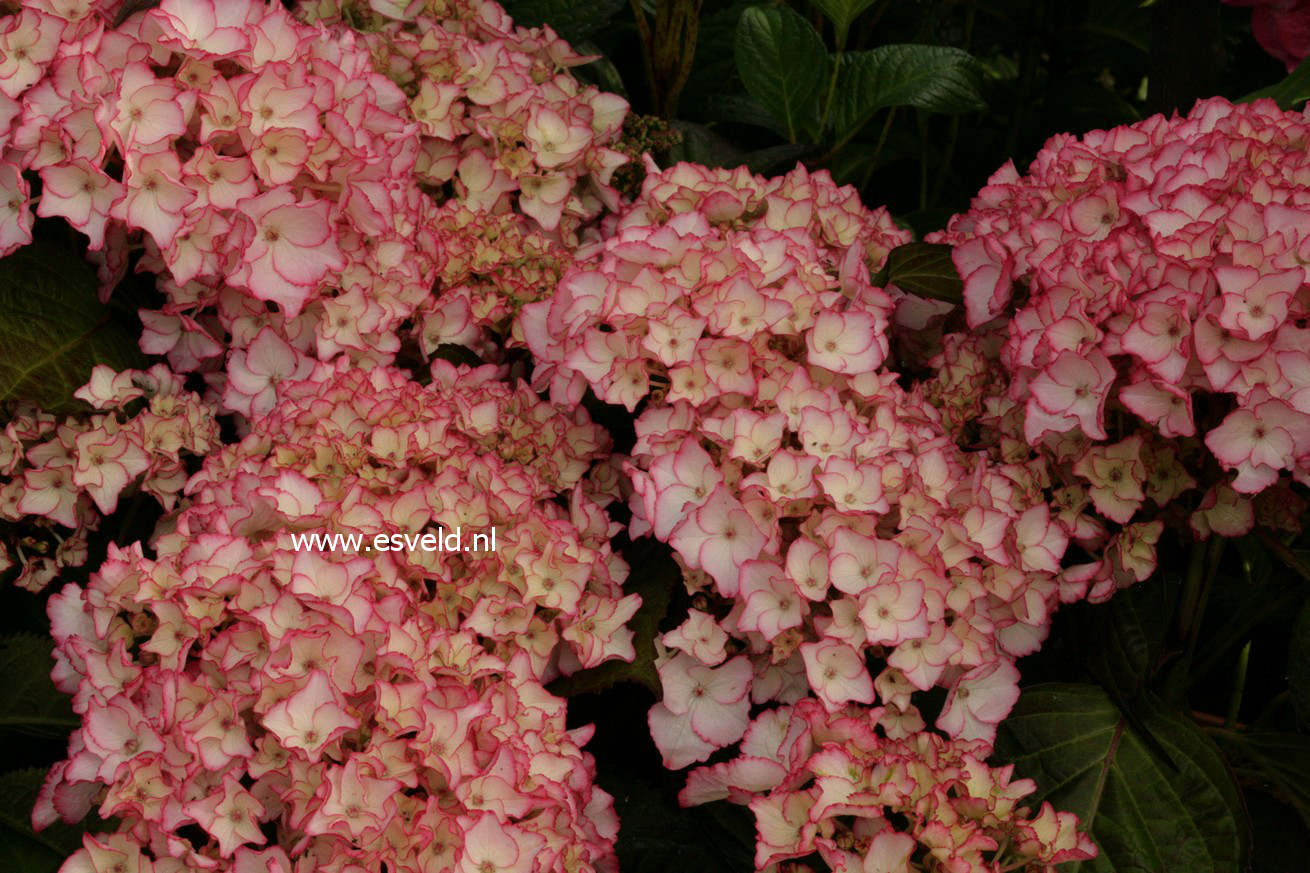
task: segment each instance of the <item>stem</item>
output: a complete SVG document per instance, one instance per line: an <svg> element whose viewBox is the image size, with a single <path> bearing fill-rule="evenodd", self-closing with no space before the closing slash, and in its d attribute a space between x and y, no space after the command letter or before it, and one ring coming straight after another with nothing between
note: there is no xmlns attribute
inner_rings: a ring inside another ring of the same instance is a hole
<svg viewBox="0 0 1310 873"><path fill-rule="evenodd" d="M951 117L949 124L948 140L941 163L942 171L933 187L930 202L936 203L940 200L950 175L949 171L954 159L954 153L957 146L961 125L961 117L956 115ZM964 31L960 46L965 52L970 51L976 13L976 9L973 3L968 3L965 19Z"/></svg>
<svg viewBox="0 0 1310 873"><path fill-rule="evenodd" d="M826 128L836 91L843 52L839 41L838 47L834 58L833 69L820 121L819 136L822 137Z"/></svg>
<svg viewBox="0 0 1310 873"><path fill-rule="evenodd" d="M921 211L927 209L929 168L928 157L928 121L921 112L916 114L921 140L919 207Z"/></svg>
<svg viewBox="0 0 1310 873"><path fill-rule="evenodd" d="M651 29L639 0L630 0L630 4L634 14L642 46L643 64L652 107L658 105L659 96L656 92L653 58L654 48L654 42Z"/></svg>
<svg viewBox="0 0 1310 873"><path fill-rule="evenodd" d="M1125 718L1120 718L1113 733L1111 743L1104 758L1092 799L1089 806L1084 827L1086 832L1090 833L1108 777L1108 773L1117 753L1117 749L1127 725Z"/></svg>
<svg viewBox="0 0 1310 873"><path fill-rule="evenodd" d="M1233 729L1236 725L1245 685L1252 642L1248 641L1242 649L1239 655L1236 674L1229 698L1224 725L1227 729Z"/></svg>
<svg viewBox="0 0 1310 873"><path fill-rule="evenodd" d="M1170 666L1168 677L1161 690L1165 698L1185 708L1188 692L1191 686L1193 659L1204 609L1214 579L1225 542L1224 538L1212 534L1210 542L1196 541L1191 545L1186 572L1173 611L1167 621L1173 651L1177 658Z"/></svg>
<svg viewBox="0 0 1310 873"><path fill-rule="evenodd" d="M1219 565L1227 539L1213 534L1205 558L1206 569L1205 577L1196 602L1188 617L1189 621L1187 643L1185 654L1185 665L1190 669L1198 640L1204 614L1213 583L1218 573Z"/></svg>
<svg viewBox="0 0 1310 873"><path fill-rule="evenodd" d="M1195 603L1204 579L1206 545L1200 541L1195 541L1189 551L1188 563L1178 601L1178 610L1173 622L1176 632L1176 637L1180 642L1186 639Z"/></svg>
<svg viewBox="0 0 1310 873"><path fill-rule="evenodd" d="M890 131L897 112L897 107L890 107L887 118L881 131L871 160L871 165L876 166L881 153L889 137Z"/></svg>
<svg viewBox="0 0 1310 873"><path fill-rule="evenodd" d="M949 169L954 159L954 153L957 146L961 123L960 116L956 115L950 119L946 146L941 163L942 171L933 188L931 196L931 202L937 202L943 193L946 183L950 177Z"/></svg>
<svg viewBox="0 0 1310 873"><path fill-rule="evenodd" d="M1256 528L1255 533L1256 537L1279 558L1282 563L1305 581L1310 582L1310 568L1291 550L1269 532L1261 528Z"/></svg>

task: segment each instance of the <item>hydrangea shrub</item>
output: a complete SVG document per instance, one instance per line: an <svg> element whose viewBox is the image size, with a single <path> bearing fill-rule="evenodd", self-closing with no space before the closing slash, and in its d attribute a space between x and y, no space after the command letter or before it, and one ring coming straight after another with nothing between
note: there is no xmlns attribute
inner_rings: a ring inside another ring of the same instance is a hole
<svg viewBox="0 0 1310 873"><path fill-rule="evenodd" d="M556 674L634 655L626 622L641 600L621 591L628 567L608 546L614 527L585 474L608 440L580 411L569 415L495 379L493 367L472 371L438 361L426 388L396 370L340 367L279 385L274 411L255 420L250 435L209 455L187 487L188 503L149 544L114 548L86 586L66 585L50 601L59 685L84 721L70 740L69 758L50 771L34 821L79 820L92 805L121 824L108 844L92 839L63 869L111 871L112 859L135 858L144 871L225 870L546 870L612 869L617 822L609 795L594 784L594 764L583 750L591 729L565 727L565 704L541 684ZM413 535L431 525L495 527L502 541L496 551L327 553L296 548L295 534Z"/></svg>
<svg viewBox="0 0 1310 873"><path fill-rule="evenodd" d="M1102 600L1153 575L1166 530L1195 539L1299 528L1310 478L1310 307L1305 115L1208 99L1184 116L1051 140L1024 176L1007 164L933 242L949 245L965 289L960 310L875 279L911 234L818 168L775 176L630 156L664 135L569 71L589 61L548 28L522 28L491 0L161 0L24 0L0 19L0 258L33 241L35 218L76 228L108 301L130 272L145 274L161 302L139 310L141 351L167 361L138 371L96 367L67 417L25 407L0 432L0 520L23 533L0 558L32 592L59 582L49 602L56 680L82 723L43 785L33 823L76 822L97 808L118 830L86 838L63 872L615 871L619 821L580 727L546 684L612 660L635 661L633 619L641 605L614 541L651 535L674 553L691 609L665 620L652 647L661 692L646 721L665 768L687 772L680 803L732 802L750 809L761 872L1045 871L1098 854L1077 816L1032 799L1042 786L991 763L998 727L1019 700L1019 659L1041 648L1060 604ZM86 583L69 582L104 519L149 495L165 512L146 542L113 543ZM446 552L381 546L454 529L497 532L492 550ZM636 442L621 454L585 409L598 400L630 414Z"/></svg>
<svg viewBox="0 0 1310 873"><path fill-rule="evenodd" d="M665 695L649 714L651 733L667 767L679 770L740 742L736 758L691 772L682 800L689 805L726 798L749 804L757 819L759 868L820 852L833 869L898 869L919 849L960 870L1019 865L1035 870L1095 853L1070 816L1044 807L1035 819L1013 802L1034 788L984 764L995 729L1018 697L1016 658L1038 648L1061 593L1057 575L1069 535L1043 498L1043 463L994 464L984 453L960 451L921 390L902 387L889 359L889 331L898 297L870 283L891 248L910 239L881 210L869 211L825 173L793 172L774 180L682 164L647 175L640 197L606 225L608 239L577 260L550 300L526 305L517 326L539 363L534 378L560 402L575 402L586 386L609 402L637 409L637 441L626 469L632 480L632 533L652 535L674 547L688 589L709 599L664 638L659 671ZM913 695L937 686L949 689L937 726L957 743L927 733ZM904 831L888 824L892 812L908 814Z"/></svg>
<svg viewBox="0 0 1310 873"><path fill-rule="evenodd" d="M1304 380L1310 295L1302 257L1306 118L1263 101L1241 106L1216 99L1202 102L1184 118L1154 117L1135 125L1050 141L1024 177L1009 165L994 175L969 212L956 217L940 238L955 244L954 259L965 281L965 308L975 337L955 336L943 350L936 396L964 420L979 417L997 430L1001 451L1021 456L1030 445L1060 473L1053 501L1079 530L1075 538L1097 559L1063 575L1096 599L1149 576L1155 565L1154 546L1169 519L1189 526L1194 537L1241 536L1260 520L1275 529L1298 529L1305 502L1288 486L1310 482L1310 396ZM1175 499L1200 488L1200 497L1177 503ZM1200 483L1189 470L1209 476Z"/></svg>

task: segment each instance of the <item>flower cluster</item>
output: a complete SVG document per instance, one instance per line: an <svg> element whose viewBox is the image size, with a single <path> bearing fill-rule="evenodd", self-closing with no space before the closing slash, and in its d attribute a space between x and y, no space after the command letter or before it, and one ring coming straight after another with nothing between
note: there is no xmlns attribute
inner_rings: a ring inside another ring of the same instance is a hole
<svg viewBox="0 0 1310 873"><path fill-rule="evenodd" d="M437 362L427 388L386 367L364 372L342 364L278 386L274 413L256 419L247 438L212 454L188 486L190 502L153 540L154 559L136 545L114 548L87 586L68 585L49 602L57 649L55 679L84 721L44 787L34 821L77 820L94 804L123 823L108 843L91 838L65 868L106 872L125 857L156 873L199 871L495 870L521 872L610 869L617 823L609 796L593 785L594 763L581 749L591 729L565 727L565 704L541 686L555 674L634 654L625 622L641 601L620 588L628 567L608 547L614 528L600 504L613 496L587 474L608 440L581 412L565 415L528 392L493 381L493 367L471 370ZM370 550L329 552L302 547L308 534L407 535L459 526L497 529L495 551Z"/></svg>
<svg viewBox="0 0 1310 873"><path fill-rule="evenodd" d="M85 234L106 294L130 266L155 274L168 305L144 313L143 351L164 356L177 372L203 371L223 409L251 417L269 410L265 382L300 377L313 362L343 356L364 367L394 362L413 323L425 348L493 323L546 282L587 224L618 200L608 178L628 157L604 145L618 137L628 107L621 98L579 85L566 69L583 60L549 30L517 29L497 4L480 0L440 4L441 14L413 14L421 4L373 4L384 12L341 17L339 3L303 4L297 15L259 0L168 0L109 26L119 3L29 4L0 23L0 211L0 256L31 240L32 212L28 176L40 177L36 216L60 216ZM463 290L438 312L431 293L437 283ZM489 302L481 275L513 272L506 288L494 282Z"/></svg>
<svg viewBox="0 0 1310 873"><path fill-rule="evenodd" d="M956 245L954 259L965 281L965 307L970 326L991 337L955 338L943 351L938 387L961 421L980 414L1001 434L1000 452L1018 457L1032 444L1061 471L1055 501L1066 520L1082 528L1081 544L1107 555L1079 571L1103 594L1150 574L1162 521L1141 521L1151 506L1162 507L1199 485L1186 470L1206 471L1210 480L1189 521L1196 536L1239 535L1251 530L1257 511L1272 519L1296 516L1287 478L1310 483L1310 362L1306 320L1310 315L1306 246L1310 244L1310 217L1303 190L1310 125L1302 114L1279 111L1270 100L1239 107L1218 99L1203 101L1184 119L1157 116L1131 126L1049 141L1023 178L1009 165L994 175L969 212L955 218L941 238ZM1104 522L1124 526L1107 545Z"/></svg>
<svg viewBox="0 0 1310 873"><path fill-rule="evenodd" d="M531 228L517 213L475 211L454 199L439 212L437 227L446 243L445 260L440 276L443 293L424 302L415 314L420 345L425 354L431 354L444 344L466 346L489 361L499 357L515 315L523 305L550 297L556 285L573 261L573 249L549 238L543 231Z"/></svg>
<svg viewBox="0 0 1310 873"><path fill-rule="evenodd" d="M537 382L562 402L575 402L587 386L607 401L641 408L631 460L633 535L650 533L671 545L701 606L663 637L658 667L664 694L648 716L652 734L668 768L681 769L741 740L739 757L692 773L684 803L711 799L698 785L731 784L730 798L753 805L759 827L761 865L814 852L816 838L846 834L825 849L836 869L851 869L840 852L867 848L887 808L917 808L924 816L902 855L922 850L962 870L998 844L983 825L913 791L914 778L878 761L885 750L901 748L905 756L971 754L985 748L1019 695L1014 659L1039 647L1061 593L1057 576L1070 533L1045 502L1046 471L1041 458L1008 465L957 448L937 410L887 368L888 330L898 298L869 282L891 248L909 238L881 212L863 209L851 189L800 168L776 180L685 165L647 174L641 198L607 224L608 239L579 256L551 299L524 307L517 327L538 360ZM819 790L785 791L819 772L808 750L789 758L797 732L787 727L791 704L861 730L870 743L849 777L847 792L867 791L860 806L841 796L816 804ZM1066 824L1041 828L1043 847L1027 855L1037 869L1093 851ZM912 695L937 687L949 690L936 726L963 744L950 752L920 734L926 726ZM973 761L984 794L1008 779ZM874 820L851 827L848 816Z"/></svg>
<svg viewBox="0 0 1310 873"><path fill-rule="evenodd" d="M11 169L38 173L42 187L36 215L61 217L83 232L107 293L129 267L132 252L143 249L134 266L155 274L169 305L159 312L143 312L143 351L163 356L179 373L206 369L226 408L254 415L267 408L221 374L226 348L247 349L266 326L299 360L347 354L362 364L384 360L398 349L397 328L431 289L441 246L429 227L436 206L415 181L417 147L406 95L374 67L370 52L345 32L336 34L296 21L281 5L247 0L167 0L112 27L107 22L118 4L54 4L32 4L10 22L50 35L44 69L24 78L25 89L14 92L16 116L3 134Z"/></svg>
<svg viewBox="0 0 1310 873"><path fill-rule="evenodd" d="M618 207L618 194L610 180L616 169L631 161L629 154L617 148L629 105L620 97L579 83L567 70L590 59L575 52L549 28L517 28L499 5L485 0L454 0L450 2L374 2L367 9L341 0L302 0L297 12L308 21L355 28L377 65L408 97L408 119L418 124L419 151L413 173L423 191L452 193L432 220L444 254L437 277L443 293L424 299L415 315L420 346L427 355L444 343L470 346L489 357L496 357L510 321L523 304L547 297L571 260L572 251L602 213Z"/></svg>
<svg viewBox="0 0 1310 873"><path fill-rule="evenodd" d="M479 210L502 211L514 206L543 230L575 245L577 231L607 209L617 208L618 196L609 183L614 170L628 161L628 156L610 147L622 128L629 106L620 96L579 84L566 70L592 59L577 53L548 27L535 29L517 28L502 8L489 0L376 0L366 9L345 0L301 0L298 11L308 22L348 22L361 31L358 38L373 54L379 67L408 95L410 114L422 133L417 177L428 185L453 184L461 202Z"/></svg>
<svg viewBox="0 0 1310 873"><path fill-rule="evenodd" d="M91 381L74 394L100 411L91 415L61 417L39 412L16 415L0 434L0 520L16 524L17 540L9 545L0 539L0 572L22 564L15 584L34 592L42 589L65 567L80 566L87 560L87 534L98 527L103 514L113 514L123 494L149 495L171 512L187 479L186 456L206 456L218 443L214 410L163 365L117 373L102 365L95 368ZM72 529L61 534L55 526Z"/></svg>
<svg viewBox="0 0 1310 873"><path fill-rule="evenodd" d="M534 381L560 403L578 403L588 383L603 400L634 410L643 399L703 406L754 396L769 365L800 349L814 364L842 374L876 369L888 353L885 331L893 300L869 284L869 269L910 236L893 226L885 210L865 211L853 188L837 188L825 171L811 175L802 168L768 181L745 170L715 170L683 163L661 172L651 163L639 200L608 222L604 245L577 252L579 263L550 299L524 306L514 336L530 348L538 365ZM756 458L771 454L765 442Z"/></svg>
<svg viewBox="0 0 1310 873"><path fill-rule="evenodd" d="M864 719L827 711L815 699L766 711L751 722L742 745L744 757L693 772L680 798L688 806L725 798L748 802L760 825L755 863L758 869L817 852L832 870L844 873L898 873L909 869L974 870L1033 870L1090 857L1094 852L1090 839L1077 831L1077 818L1044 802L1036 814L1020 803L1037 788L1031 780L1012 780L1012 767L990 768L984 761L988 751L984 743L949 742L929 732L898 740L879 736ZM909 824L905 832L894 827L891 816L902 816ZM773 786L761 794L760 786Z"/></svg>

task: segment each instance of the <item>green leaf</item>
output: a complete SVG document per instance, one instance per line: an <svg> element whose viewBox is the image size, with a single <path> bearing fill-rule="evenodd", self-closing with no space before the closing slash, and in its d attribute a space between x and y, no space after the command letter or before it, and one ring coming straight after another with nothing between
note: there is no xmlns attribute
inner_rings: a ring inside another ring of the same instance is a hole
<svg viewBox="0 0 1310 873"><path fill-rule="evenodd" d="M1266 532L1258 529L1252 537L1238 540L1244 574L1220 574L1211 595L1211 605L1206 611L1223 618L1215 629L1202 635L1188 679L1189 687L1196 687L1205 681L1239 649L1256 634L1261 626L1273 622L1285 621L1287 616L1298 614L1307 600L1307 583L1310 579L1310 557L1302 550L1290 548ZM1288 656L1296 655L1298 639L1293 637ZM1262 549L1264 558L1253 560L1252 549ZM1310 709L1299 709L1303 718L1310 714ZM1310 651L1298 656L1310 660Z"/></svg>
<svg viewBox="0 0 1310 873"><path fill-rule="evenodd" d="M1291 691L1292 701L1298 723L1304 728L1310 728L1310 599L1302 607L1293 629L1288 656L1288 679Z"/></svg>
<svg viewBox="0 0 1310 873"><path fill-rule="evenodd" d="M873 284L884 287L892 283L905 292L927 298L958 304L962 302L963 284L951 258L952 247L948 245L913 242L898 247L890 252L882 269L874 279Z"/></svg>
<svg viewBox="0 0 1310 873"><path fill-rule="evenodd" d="M538 27L548 24L562 37L571 43L582 42L608 24L615 14L626 5L625 0L504 0L502 5L514 20L515 24L526 27Z"/></svg>
<svg viewBox="0 0 1310 873"><path fill-rule="evenodd" d="M1275 84L1251 93L1239 99L1238 103L1249 103L1262 98L1273 99L1281 109L1288 110L1297 108L1310 97L1310 57L1306 57L1286 78Z"/></svg>
<svg viewBox="0 0 1310 873"><path fill-rule="evenodd" d="M0 260L0 404L17 401L35 404L48 412L64 412L86 408L72 397L73 392L87 381L94 365L102 362L121 370L139 364L143 358L128 333L110 320L109 310L97 301L95 277L88 266L74 254L39 243L25 247Z"/></svg>
<svg viewBox="0 0 1310 873"><path fill-rule="evenodd" d="M28 768L0 774L0 869L25 873L55 873L66 859L83 846L82 835L89 831L95 833L114 831L119 825L116 819L102 820L94 810L82 822L71 826L58 820L38 833L31 828L31 814L47 771L41 768Z"/></svg>
<svg viewBox="0 0 1310 873"><path fill-rule="evenodd" d="M744 157L744 162L751 172L760 175L769 175L775 172L785 172L792 169L797 162L812 151L814 147L804 144L782 144L760 149L747 153Z"/></svg>
<svg viewBox="0 0 1310 873"><path fill-rule="evenodd" d="M1088 605L1076 611L1078 621L1076 626L1080 652L1087 667L1100 685L1113 696L1121 695L1115 702L1122 707L1125 700L1134 699L1147 687L1161 660L1165 642L1164 635L1168 614L1170 593L1177 590L1178 582L1166 572L1148 585L1135 585L1102 605Z"/></svg>
<svg viewBox="0 0 1310 873"><path fill-rule="evenodd" d="M718 123L734 122L762 127L775 132L780 136L786 138L788 134L784 125L772 114L771 110L762 105L747 93L730 93L717 96L709 102L706 113Z"/></svg>
<svg viewBox="0 0 1310 873"><path fill-rule="evenodd" d="M730 141L710 128L697 123L679 120L673 123L675 128L682 133L682 140L670 150L668 157L671 162L694 162L710 167L736 167L745 163L745 157L739 148Z"/></svg>
<svg viewBox="0 0 1310 873"><path fill-rule="evenodd" d="M1040 794L1032 801L1049 800L1056 808L1077 813L1101 850L1097 858L1073 868L1079 871L1132 871L1136 873L1226 873L1245 869L1249 852L1249 830L1239 790L1218 748L1193 722L1172 713L1151 698L1139 707L1144 726L1169 753L1173 766L1154 755L1102 690L1094 686L1052 683L1029 687L998 731L995 758L1002 763L1015 763L1018 775L1036 780Z"/></svg>
<svg viewBox="0 0 1310 873"><path fill-rule="evenodd" d="M31 827L31 813L47 771L40 768L27 768L0 775L0 868L28 873L55 873L64 861L81 847L82 828L56 823L37 834Z"/></svg>
<svg viewBox="0 0 1310 873"><path fill-rule="evenodd" d="M811 0L814 6L818 8L835 26L837 33L837 40L839 47L843 45L851 23L862 13L872 5L877 0Z"/></svg>
<svg viewBox="0 0 1310 873"><path fill-rule="evenodd" d="M554 681L549 686L550 692L565 697L598 692L619 682L634 681L643 684L659 698L662 692L662 684L654 664L656 654L654 642L659 630L659 624L667 612L672 592L681 582L681 571L666 549L652 540L643 540L624 553L632 568L624 587L624 593L639 593L643 602L627 626L634 631L633 643L636 656L632 663L615 660L607 661L597 666Z"/></svg>
<svg viewBox="0 0 1310 873"><path fill-rule="evenodd" d="M909 106L942 114L957 114L987 108L980 91L982 82L981 67L971 55L957 48L938 46L901 44L884 46L867 51L846 53L842 57L831 115L839 141L845 141L859 131L878 110L895 106Z"/></svg>
<svg viewBox="0 0 1310 873"><path fill-rule="evenodd" d="M55 687L50 677L53 666L52 643L47 639L25 633L0 636L0 728L26 735L63 738L82 723L71 708L70 699Z"/></svg>
<svg viewBox="0 0 1310 873"><path fill-rule="evenodd" d="M625 873L745 873L754 870L755 833L753 816L743 807L722 800L689 809L680 807L676 800L642 779L602 776L602 787L614 794L616 811L621 823L616 849L620 869Z"/></svg>
<svg viewBox="0 0 1310 873"><path fill-rule="evenodd" d="M1216 727L1209 732L1238 765L1238 776L1260 787L1270 787L1273 794L1292 807L1310 829L1310 737L1288 732L1240 732Z"/></svg>
<svg viewBox="0 0 1310 873"><path fill-rule="evenodd" d="M785 7L752 7L743 12L735 34L735 47L737 67L747 91L775 117L791 142L796 142L801 134L812 134L817 118L817 107L828 69L828 56L821 37L807 21L795 12Z"/></svg>

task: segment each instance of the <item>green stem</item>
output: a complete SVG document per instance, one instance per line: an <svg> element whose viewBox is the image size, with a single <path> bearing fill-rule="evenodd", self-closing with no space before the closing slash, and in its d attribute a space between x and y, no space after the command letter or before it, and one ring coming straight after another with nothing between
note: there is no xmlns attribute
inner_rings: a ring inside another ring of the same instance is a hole
<svg viewBox="0 0 1310 873"><path fill-rule="evenodd" d="M920 162L919 211L927 209L928 195L929 164L928 153L929 149L928 136L928 123L923 113L916 113L921 139Z"/></svg>
<svg viewBox="0 0 1310 873"><path fill-rule="evenodd" d="M1188 563L1182 586L1179 593L1177 611L1173 617L1172 623L1175 629L1175 639L1181 642L1186 640L1195 604L1204 580L1206 544L1197 540L1191 546L1188 556Z"/></svg>
<svg viewBox="0 0 1310 873"><path fill-rule="evenodd" d="M890 131L896 115L898 107L890 107L887 118L881 131L872 156L871 165L876 166L881 153L889 137Z"/></svg>
<svg viewBox="0 0 1310 873"><path fill-rule="evenodd" d="M1286 567L1304 580L1310 583L1310 568L1290 549L1268 531L1258 527L1255 531L1256 537L1270 549Z"/></svg>
<svg viewBox="0 0 1310 873"><path fill-rule="evenodd" d="M941 164L942 169L937 181L933 187L930 202L935 203L939 202L944 191L946 183L950 177L950 169L954 159L954 153L957 147L961 124L961 117L957 115L951 117L947 143ZM974 28L976 12L975 5L969 3L966 13L963 36L960 47L966 52L971 50L972 33Z"/></svg>
<svg viewBox="0 0 1310 873"><path fill-rule="evenodd" d="M827 124L836 92L840 67L843 53L841 44L843 40L839 40L838 48L834 57L833 68L820 122L819 136L822 137L827 128Z"/></svg>
<svg viewBox="0 0 1310 873"><path fill-rule="evenodd" d="M1218 572L1220 562L1226 542L1226 538L1212 535L1205 557L1205 576L1196 601L1188 616L1187 634L1187 644L1185 652L1185 662L1189 670L1193 659L1208 599Z"/></svg>
<svg viewBox="0 0 1310 873"><path fill-rule="evenodd" d="M1236 725L1244 690L1248 668L1250 652L1252 643L1248 641L1240 652L1233 686L1230 695L1224 723L1226 728L1233 729Z"/></svg>
<svg viewBox="0 0 1310 873"><path fill-rule="evenodd" d="M654 70L654 40L650 25L641 4L640 0L630 0L630 4L633 11L642 45L643 65L648 87L650 92L651 107L658 107L660 96L656 92L656 84Z"/></svg>

